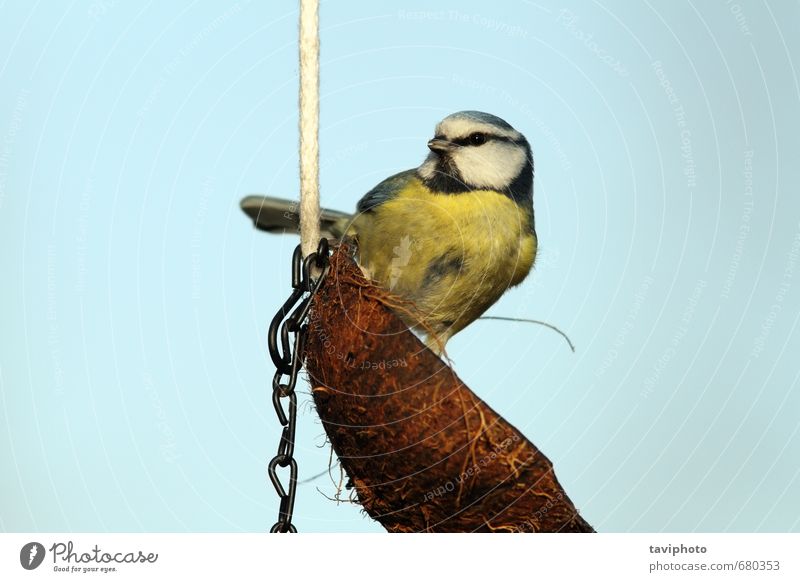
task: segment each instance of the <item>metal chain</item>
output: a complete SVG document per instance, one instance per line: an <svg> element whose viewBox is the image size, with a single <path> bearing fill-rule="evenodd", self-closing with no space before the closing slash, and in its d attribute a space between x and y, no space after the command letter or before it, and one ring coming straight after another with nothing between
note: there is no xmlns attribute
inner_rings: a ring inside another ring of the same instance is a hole
<svg viewBox="0 0 800 582"><path fill-rule="evenodd" d="M297 529L292 523L292 519L297 483L298 467L293 455L295 442L297 401L295 388L301 365L308 325L304 323L311 305L311 299L321 286L330 268L328 239L322 238L319 243L317 250L303 259L300 245L294 250L292 261L292 293L273 318L269 328L268 339L269 352L276 369L272 384L272 402L279 420L283 428L277 452L268 465L268 475L280 499L278 521L270 528L270 533L296 533ZM278 475L278 467L290 469L288 487L284 487ZM312 265L316 267L319 273L315 278L312 274ZM288 413L282 402L288 398ZM290 342L290 333L295 337Z"/></svg>

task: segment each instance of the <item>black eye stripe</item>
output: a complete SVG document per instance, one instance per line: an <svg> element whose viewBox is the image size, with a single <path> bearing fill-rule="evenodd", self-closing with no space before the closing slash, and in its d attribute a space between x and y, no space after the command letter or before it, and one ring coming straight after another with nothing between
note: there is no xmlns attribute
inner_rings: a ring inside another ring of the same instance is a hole
<svg viewBox="0 0 800 582"><path fill-rule="evenodd" d="M523 142L525 138L518 139L514 139L511 137L493 134L478 132L482 134L484 139L484 143L491 141L498 141L519 144ZM433 138L444 140L460 146L468 146L473 145L470 141L471 136L475 134L473 133L469 134L469 135L462 137L450 139L443 134L436 134Z"/></svg>
<svg viewBox="0 0 800 582"><path fill-rule="evenodd" d="M498 136L487 134L480 132L470 133L468 136L453 139L452 142L460 146L479 146L491 140L498 140L503 139Z"/></svg>
<svg viewBox="0 0 800 582"><path fill-rule="evenodd" d="M483 143L487 143L491 141L511 142L518 143L510 137L490 134L482 134L484 139ZM468 136L457 138L450 140L453 143L460 146L466 146L475 145L470 140L472 133Z"/></svg>

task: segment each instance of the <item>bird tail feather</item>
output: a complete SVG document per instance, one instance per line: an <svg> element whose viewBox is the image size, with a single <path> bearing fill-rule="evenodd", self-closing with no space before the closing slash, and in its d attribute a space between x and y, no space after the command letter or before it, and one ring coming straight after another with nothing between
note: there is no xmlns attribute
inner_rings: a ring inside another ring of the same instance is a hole
<svg viewBox="0 0 800 582"><path fill-rule="evenodd" d="M242 199L240 205L243 211L253 220L254 226L260 230L273 233L299 233L299 202L290 200L258 195L250 195ZM350 214L328 209L321 209L321 236L337 239L343 235L352 217Z"/></svg>

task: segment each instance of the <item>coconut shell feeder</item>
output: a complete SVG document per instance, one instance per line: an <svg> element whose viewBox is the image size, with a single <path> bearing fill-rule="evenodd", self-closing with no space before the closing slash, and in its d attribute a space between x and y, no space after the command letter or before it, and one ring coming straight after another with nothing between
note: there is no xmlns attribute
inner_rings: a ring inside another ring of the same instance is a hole
<svg viewBox="0 0 800 582"><path fill-rule="evenodd" d="M397 299L366 279L351 258L348 245L341 245L332 253L328 275L311 301L304 357L316 408L329 439L365 511L390 532L593 532L592 527L582 518L556 478L551 462L534 444L487 405L459 379L454 370L430 350L402 322L392 309Z"/></svg>

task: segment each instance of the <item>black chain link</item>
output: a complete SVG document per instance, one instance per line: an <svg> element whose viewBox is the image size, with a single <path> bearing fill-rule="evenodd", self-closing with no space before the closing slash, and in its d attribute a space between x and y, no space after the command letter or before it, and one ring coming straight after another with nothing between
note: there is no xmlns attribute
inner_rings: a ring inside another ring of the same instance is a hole
<svg viewBox="0 0 800 582"><path fill-rule="evenodd" d="M292 523L292 518L297 484L298 466L293 456L295 443L297 400L295 388L299 372L302 366L302 358L308 326L304 323L311 305L311 299L321 286L330 268L328 239L322 238L316 251L303 259L300 245L295 249L292 260L292 293L273 318L269 328L268 339L269 352L276 369L272 384L272 402L279 420L283 428L277 452L268 465L268 475L280 499L278 521L270 528L270 533L296 533L297 529ZM289 487L284 487L278 475L278 467L289 468ZM281 401L288 398L288 414ZM313 266L319 270L316 276L312 273ZM290 342L290 334L295 335ZM289 376L284 381L283 376Z"/></svg>

